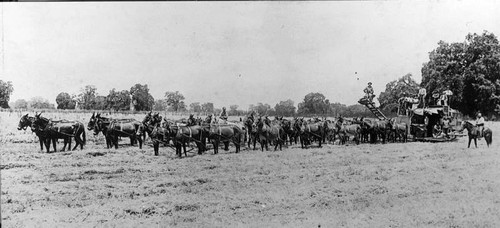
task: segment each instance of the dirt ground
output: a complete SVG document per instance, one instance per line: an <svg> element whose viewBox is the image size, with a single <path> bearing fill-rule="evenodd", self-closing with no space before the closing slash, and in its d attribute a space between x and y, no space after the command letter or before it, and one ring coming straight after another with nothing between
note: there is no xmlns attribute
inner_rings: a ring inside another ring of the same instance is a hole
<svg viewBox="0 0 500 228"><path fill-rule="evenodd" d="M51 153L40 152L40 148L34 133L16 130L19 118L0 113L1 184L1 222L4 227L233 227L487 227L500 227L500 157L498 139L500 124L488 122L487 126L493 130L493 145L488 149L484 140L479 141L479 148L466 149L466 137L450 143L403 143L347 145L349 146L327 145L322 148L300 149L295 145L279 151L262 151L244 150L236 155L233 147L214 156L211 151L201 155L188 152L189 158L175 158L173 149L160 147L160 156L154 156L150 142L141 150L137 147L128 146L129 140L124 138L118 150L105 148L102 136L96 137L87 132L87 144L83 150Z"/></svg>

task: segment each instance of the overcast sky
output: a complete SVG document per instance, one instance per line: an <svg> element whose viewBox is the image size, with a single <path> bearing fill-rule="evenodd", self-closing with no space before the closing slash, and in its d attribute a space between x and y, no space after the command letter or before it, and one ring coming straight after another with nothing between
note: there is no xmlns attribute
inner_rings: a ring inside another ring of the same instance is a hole
<svg viewBox="0 0 500 228"><path fill-rule="evenodd" d="M436 48L439 41L463 42L467 33L482 33L484 29L500 36L500 1L342 1L312 2L120 2L16 3L2 3L2 81L12 81L15 89L10 101L41 96L54 103L58 92L78 94L85 85L96 85L99 95L107 95L110 89L127 90L136 83L147 84L154 98L161 99L166 91L180 91L186 98L186 102L214 102L217 107L239 104L241 110L260 101L273 106L281 100L292 99L297 106L308 92L320 92L333 102L355 104L362 95L362 90L369 81L373 82L376 96L384 89L387 83L410 72L419 83L422 64L428 60L428 52Z"/></svg>

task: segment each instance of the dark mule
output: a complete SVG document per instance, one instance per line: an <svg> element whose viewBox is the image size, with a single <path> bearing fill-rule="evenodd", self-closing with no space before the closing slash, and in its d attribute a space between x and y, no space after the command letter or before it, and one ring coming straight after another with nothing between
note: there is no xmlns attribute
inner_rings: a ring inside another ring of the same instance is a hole
<svg viewBox="0 0 500 228"><path fill-rule="evenodd" d="M219 144L221 142L223 142L225 146L225 150L228 150L229 141L235 145L236 149L236 153L238 153L242 144L244 145L243 136L244 138L244 133L242 129L236 125L228 124L214 124L210 126L209 135L209 139L212 141L214 149L214 154L218 154Z"/></svg>
<svg viewBox="0 0 500 228"><path fill-rule="evenodd" d="M26 114L27 115L23 115L20 120L18 126L18 130L26 130L27 127L30 127L33 133L34 131L36 135L39 139L40 147L42 152L44 150L45 136L43 132L41 130L34 127L35 117L31 117ZM49 148L46 149L49 150Z"/></svg>
<svg viewBox="0 0 500 228"><path fill-rule="evenodd" d="M157 115L151 116L150 114L148 119L148 115L143 121L143 125L145 126L145 131L151 131L148 133L153 143L155 157L159 155L159 144L162 143L168 143L170 140L169 133L166 127L161 126L161 116Z"/></svg>
<svg viewBox="0 0 500 228"><path fill-rule="evenodd" d="M253 145L253 149L254 151L256 147L257 137L257 130L255 126L254 125L254 118L252 117L246 117L246 118L244 121L244 125L246 126L247 132L247 138L248 148L251 148L252 143Z"/></svg>
<svg viewBox="0 0 500 228"><path fill-rule="evenodd" d="M205 141L208 136L208 127L204 127L197 125L191 126L187 126L179 124L170 123L169 121L165 121L164 126L165 130L163 131L167 140L172 140L176 148L176 153L180 158L182 155L182 149L184 150L185 158L187 155L186 145L194 141L198 148L198 154L202 154L206 147Z"/></svg>
<svg viewBox="0 0 500 228"><path fill-rule="evenodd" d="M108 149L114 146L111 138L107 133L108 133L109 124L110 125L112 121L128 122L132 122L136 120L132 119L114 119L105 117L101 117L100 114L95 114L94 112L91 117L87 126L88 131L94 130L94 135L98 135L100 131L101 132L102 132L105 137L106 143ZM131 145L133 145L135 139L131 137Z"/></svg>
<svg viewBox="0 0 500 228"><path fill-rule="evenodd" d="M287 135L285 131L282 126L283 118L284 117L281 117L274 122L270 125L269 137L268 141L273 143L275 146L274 150L276 151L279 145L280 152L282 149L282 147L286 140Z"/></svg>
<svg viewBox="0 0 500 228"><path fill-rule="evenodd" d="M319 147L321 147L321 144L323 140L322 137L324 135L323 131L324 133L323 127L321 123L308 123L302 120L301 118L300 123L300 135L301 147L303 148L309 146L307 145L311 145L314 140L317 140L319 143Z"/></svg>
<svg viewBox="0 0 500 228"><path fill-rule="evenodd" d="M41 113L35 116L35 120L34 124L35 128L40 129L45 138L47 150L48 153L51 140L53 144L54 151L56 151L56 145L57 139L64 139L64 146L62 151L64 151L67 143L69 140L69 149L71 146L71 138L75 138L76 145L71 149L74 150L80 145L81 150L86 141L85 127L81 122L77 121L70 121L64 120L54 121L41 116L40 117Z"/></svg>
<svg viewBox="0 0 500 228"><path fill-rule="evenodd" d="M376 143L378 137L382 138L382 142L384 145L391 131L392 127L390 120L376 120L371 122L371 132L370 136L371 140L372 143Z"/></svg>
<svg viewBox="0 0 500 228"><path fill-rule="evenodd" d="M356 144L360 144L361 130L362 130L360 125L358 124L347 124L340 122L342 121L337 121L336 126L338 136L339 134L340 144L344 144L349 140L350 136L353 136L353 140Z"/></svg>
<svg viewBox="0 0 500 228"><path fill-rule="evenodd" d="M112 120L108 119L105 121L109 121L109 125L107 128L106 137L108 137L111 142L115 147L115 149L118 149L118 137L130 137L132 146L136 139L139 143L139 148L142 149L142 139L141 137L143 133L143 124L138 121L132 121ZM105 124L104 120L102 120L102 124Z"/></svg>
<svg viewBox="0 0 500 228"><path fill-rule="evenodd" d="M470 148L471 141L474 140L475 147L477 148L477 139L480 132L479 131L478 127L476 126L472 123L468 121L463 121L462 124L462 130L460 131L463 131L463 129L467 129L468 133L468 139L469 137L468 144L468 148ZM484 137L488 147L492 142L492 133L491 129L485 127L483 131Z"/></svg>

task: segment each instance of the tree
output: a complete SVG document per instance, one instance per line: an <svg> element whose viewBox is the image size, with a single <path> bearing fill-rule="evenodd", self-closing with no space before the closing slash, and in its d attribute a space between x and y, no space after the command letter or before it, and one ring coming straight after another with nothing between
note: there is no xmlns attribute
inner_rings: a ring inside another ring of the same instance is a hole
<svg viewBox="0 0 500 228"><path fill-rule="evenodd" d="M294 102L290 99L289 99L285 101L281 101L277 104L276 105L274 109L275 109L276 115L281 116L291 116L295 115L296 107L294 106Z"/></svg>
<svg viewBox="0 0 500 228"><path fill-rule="evenodd" d="M202 111L202 107L199 102L194 102L189 105L190 109L190 112L199 113Z"/></svg>
<svg viewBox="0 0 500 228"><path fill-rule="evenodd" d="M274 110L272 110L270 105L269 104L265 104L258 102L260 103L258 103L252 107L251 111L253 111L260 115L270 115L274 114Z"/></svg>
<svg viewBox="0 0 500 228"><path fill-rule="evenodd" d="M134 107L134 110L140 111L147 110L152 110L153 108L154 103L154 99L150 93L149 94L149 89L147 84L141 85L142 84L137 84L130 88L130 93L132 96L132 103Z"/></svg>
<svg viewBox="0 0 500 228"><path fill-rule="evenodd" d="M37 97L33 97L29 102L29 108L36 109L53 109L55 108L54 104L50 104L48 100L38 96Z"/></svg>
<svg viewBox="0 0 500 228"><path fill-rule="evenodd" d="M202 111L206 113L214 113L215 109L214 111L214 104L210 102L206 102L208 103L205 103L201 105L202 107Z"/></svg>
<svg viewBox="0 0 500 228"><path fill-rule="evenodd" d="M106 96L102 96L98 95L99 96L96 96L94 109L99 110L106 110L107 105L106 100L107 97Z"/></svg>
<svg viewBox="0 0 500 228"><path fill-rule="evenodd" d="M168 106L167 101L166 99L157 99L159 100L155 100L155 103L153 109L155 111L163 111L167 110Z"/></svg>
<svg viewBox="0 0 500 228"><path fill-rule="evenodd" d="M166 100L167 98L167 103L172 109L172 110L177 112L178 111L179 111L186 107L183 100L186 98L178 91L173 92L167 91L165 94Z"/></svg>
<svg viewBox="0 0 500 228"><path fill-rule="evenodd" d="M478 111L488 114L492 114L497 104L500 104L500 46L497 37L493 34L486 31L479 35L475 33L467 35L465 42L449 44L443 41L438 42L438 47L429 53L429 61L422 66L422 79L421 86L427 89L427 99L430 99L433 93L439 93L449 88L454 94L449 101L451 107L457 109L465 114L473 115Z"/></svg>
<svg viewBox="0 0 500 228"><path fill-rule="evenodd" d="M106 98L106 105L105 109L109 109L117 111L124 110L130 110L130 106L131 100L130 92L128 90L116 91L114 87L109 93Z"/></svg>
<svg viewBox="0 0 500 228"><path fill-rule="evenodd" d="M14 108L17 109L27 109L28 107L28 102L26 100L22 99L19 99L15 101L13 105Z"/></svg>
<svg viewBox="0 0 500 228"><path fill-rule="evenodd" d="M56 100L57 105L57 109L75 109L76 105L76 101L67 93L66 92L62 92L57 95Z"/></svg>
<svg viewBox="0 0 500 228"><path fill-rule="evenodd" d="M337 102L335 103L331 103L330 105L328 114L330 115L337 116L346 116L347 105L343 104Z"/></svg>
<svg viewBox="0 0 500 228"><path fill-rule="evenodd" d="M78 96L77 100L78 106L80 109L84 109L89 110L94 109L96 102L96 95L97 95L96 91L96 87L93 85L86 85L82 90L81 88L81 92Z"/></svg>
<svg viewBox="0 0 500 228"><path fill-rule="evenodd" d="M9 108L9 104L10 96L14 90L13 87L12 82L10 81L5 82L1 80L0 81L0 107L3 108Z"/></svg>
<svg viewBox="0 0 500 228"><path fill-rule="evenodd" d="M239 115L238 108L240 106L236 105L230 105L229 108L228 115L236 116Z"/></svg>
<svg viewBox="0 0 500 228"><path fill-rule="evenodd" d="M380 108L383 109L390 105L392 108L396 103L396 111L397 107L398 99L404 96L416 96L418 93L419 85L416 81L412 79L412 75L409 73L404 76L396 80L390 82L386 84L386 88L384 92L381 92L378 99L380 104ZM393 109L392 111L396 112Z"/></svg>
<svg viewBox="0 0 500 228"><path fill-rule="evenodd" d="M316 114L325 115L329 112L330 104L329 100L325 98L324 94L318 93L309 93L304 97L304 101L298 104L298 113L301 114L305 115Z"/></svg>

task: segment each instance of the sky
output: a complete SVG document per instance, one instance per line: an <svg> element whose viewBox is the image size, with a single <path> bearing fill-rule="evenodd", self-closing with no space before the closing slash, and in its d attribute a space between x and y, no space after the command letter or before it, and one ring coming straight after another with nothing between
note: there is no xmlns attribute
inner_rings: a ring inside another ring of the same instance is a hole
<svg viewBox="0 0 500 228"><path fill-rule="evenodd" d="M178 91L185 96L187 104L194 102L213 102L217 108L236 104L245 111L250 104L267 103L273 106L281 101L292 99L296 106L309 92L320 92L330 101L349 105L356 104L368 82L373 82L376 96L385 89L385 84L409 73L420 83L422 64L428 61L428 53L436 48L439 41L463 42L467 33L481 33L486 30L500 36L500 1L381 1L253 2L97 2L1 3L2 66L0 80L12 81L14 88L11 101L41 96L53 103L60 92L78 94L85 85L96 85L99 95L107 95L111 89L128 90L137 83L147 84L154 99L163 99L166 91Z"/></svg>

